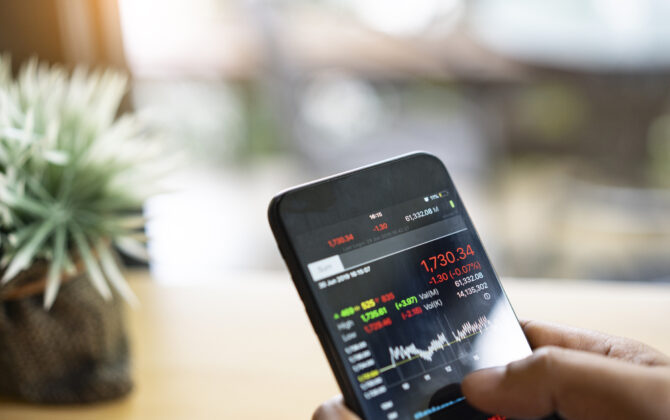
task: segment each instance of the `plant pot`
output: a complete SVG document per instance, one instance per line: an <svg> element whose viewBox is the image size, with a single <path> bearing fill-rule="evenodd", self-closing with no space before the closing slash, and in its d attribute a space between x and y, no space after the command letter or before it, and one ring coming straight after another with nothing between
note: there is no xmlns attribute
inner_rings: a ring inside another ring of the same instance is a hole
<svg viewBox="0 0 670 420"><path fill-rule="evenodd" d="M109 302L104 300L93 287L86 276L79 274L64 280L57 298L52 308L48 311L43 308L43 295L47 266L43 263L37 263L0 290L0 395L19 399L33 403L67 404L100 402L122 397L130 392L133 385L130 373L130 361L129 344L124 324L121 299L117 297Z"/></svg>

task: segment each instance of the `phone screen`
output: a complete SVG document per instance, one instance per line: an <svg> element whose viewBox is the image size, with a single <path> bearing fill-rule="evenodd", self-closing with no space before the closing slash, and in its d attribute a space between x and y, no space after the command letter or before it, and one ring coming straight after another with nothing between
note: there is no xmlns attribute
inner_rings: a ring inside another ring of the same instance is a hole
<svg viewBox="0 0 670 420"><path fill-rule="evenodd" d="M342 188L331 189L328 196L329 217L320 217L316 212L289 219L288 233L316 304L365 417L371 419L443 418L462 419L502 419L473 410L461 395L459 384L466 374L477 369L502 365L529 355L531 351L518 322L459 197L445 172L434 190L425 189L414 196L394 194L387 205L380 205L381 200L365 200L366 193L354 197ZM340 201L356 198L354 213L333 211ZM334 220L332 214L343 214L342 220Z"/></svg>

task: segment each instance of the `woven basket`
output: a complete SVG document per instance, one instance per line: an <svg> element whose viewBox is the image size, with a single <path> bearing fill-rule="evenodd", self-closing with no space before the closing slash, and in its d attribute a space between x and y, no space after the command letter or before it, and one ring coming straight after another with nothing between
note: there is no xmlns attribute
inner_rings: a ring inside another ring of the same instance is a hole
<svg viewBox="0 0 670 420"><path fill-rule="evenodd" d="M53 306L48 312L43 307L43 295L47 265L39 261L0 290L0 395L20 399L28 402L58 404L100 402L121 397L129 393L132 388L128 339L124 326L121 301L118 297L108 302L103 300L84 275L80 274L65 279Z"/></svg>

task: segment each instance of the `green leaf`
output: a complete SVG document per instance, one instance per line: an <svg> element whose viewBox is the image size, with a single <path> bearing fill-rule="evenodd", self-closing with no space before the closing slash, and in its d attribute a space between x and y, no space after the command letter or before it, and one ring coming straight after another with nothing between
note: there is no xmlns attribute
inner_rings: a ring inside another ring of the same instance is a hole
<svg viewBox="0 0 670 420"><path fill-rule="evenodd" d="M54 222L51 220L46 220L39 226L34 235L23 247L19 249L13 257L11 262L6 270L0 283L5 284L11 280L21 271L29 266L40 249L41 246L52 232L54 227Z"/></svg>
<svg viewBox="0 0 670 420"><path fill-rule="evenodd" d="M7 188L0 189L0 198L4 203L5 205L13 207L43 218L47 218L50 216L50 212L49 208L39 201L31 199L24 195L19 195Z"/></svg>
<svg viewBox="0 0 670 420"><path fill-rule="evenodd" d="M31 238L34 237L35 233L40 225L39 221L32 224L19 229L18 228L11 238L10 243L13 242L17 248L21 246Z"/></svg>
<svg viewBox="0 0 670 420"><path fill-rule="evenodd" d="M12 127L4 127L0 129L0 136L9 140L16 141L21 144L25 145L31 142L36 137L28 131L23 130Z"/></svg>
<svg viewBox="0 0 670 420"><path fill-rule="evenodd" d="M91 282L105 300L110 300L112 295L98 264L92 253L87 241L84 235L78 227L74 226L71 229L73 238L76 244L81 257L87 269Z"/></svg>
<svg viewBox="0 0 670 420"><path fill-rule="evenodd" d="M37 199L39 199L42 207L46 207L45 204L50 204L53 202L53 198L40 182L39 182L33 177L26 177L26 184L32 193L33 192ZM37 204L38 202L34 203Z"/></svg>
<svg viewBox="0 0 670 420"><path fill-rule="evenodd" d="M45 150L43 153L43 157L46 161L55 165L63 166L67 164L69 160L69 155L65 152L57 150Z"/></svg>
<svg viewBox="0 0 670 420"><path fill-rule="evenodd" d="M126 281L119 269L109 248L109 246L102 241L98 241L96 245L96 250L98 253L102 267L107 277L112 285L125 301L135 307L139 305L139 301Z"/></svg>
<svg viewBox="0 0 670 420"><path fill-rule="evenodd" d="M44 308L48 310L51 308L56 298L61 282L62 271L65 263L65 251L67 239L67 232L65 226L61 226L56 229L54 239L53 254L53 258L51 263L49 269L46 287L44 295Z"/></svg>

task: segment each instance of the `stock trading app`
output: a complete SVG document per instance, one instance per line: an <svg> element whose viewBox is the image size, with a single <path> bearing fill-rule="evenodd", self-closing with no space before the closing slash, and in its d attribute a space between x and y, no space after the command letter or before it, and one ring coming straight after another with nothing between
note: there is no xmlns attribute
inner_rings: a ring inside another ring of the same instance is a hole
<svg viewBox="0 0 670 420"><path fill-rule="evenodd" d="M531 354L527 342L474 231L455 201L442 192L384 209L303 235L296 241L302 255L305 268L311 278L311 286L351 381L355 385L366 417L372 419L442 418L461 419L500 419L504 417L477 412L468 406L460 391L459 383L467 373L476 369L501 365Z"/></svg>

